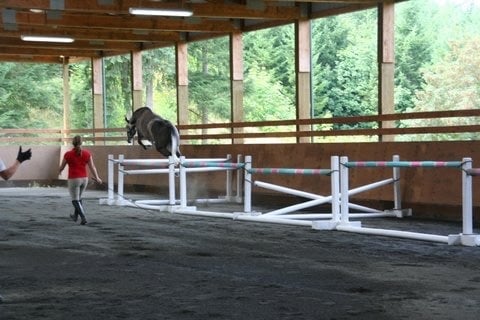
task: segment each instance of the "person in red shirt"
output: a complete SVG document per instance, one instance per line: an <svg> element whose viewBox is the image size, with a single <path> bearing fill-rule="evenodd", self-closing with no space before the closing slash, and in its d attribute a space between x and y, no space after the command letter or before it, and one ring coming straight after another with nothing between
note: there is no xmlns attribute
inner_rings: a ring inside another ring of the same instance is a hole
<svg viewBox="0 0 480 320"><path fill-rule="evenodd" d="M70 216L75 223L80 215L82 225L86 224L87 222L85 215L85 211L82 202L82 195L88 184L88 179L87 166L93 175L92 179L98 183L102 183L102 181L98 175L91 153L87 150L82 148L82 137L77 135L72 139L73 148L65 153L59 169L59 175L68 163L68 188L75 211Z"/></svg>

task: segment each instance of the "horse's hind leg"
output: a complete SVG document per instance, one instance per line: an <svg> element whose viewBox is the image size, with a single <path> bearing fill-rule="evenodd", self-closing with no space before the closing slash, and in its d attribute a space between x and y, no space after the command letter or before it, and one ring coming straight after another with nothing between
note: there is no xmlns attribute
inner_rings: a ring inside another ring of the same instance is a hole
<svg viewBox="0 0 480 320"><path fill-rule="evenodd" d="M156 149L159 153L160 152L163 156L168 157L172 154L171 153L166 147L161 147L157 146Z"/></svg>

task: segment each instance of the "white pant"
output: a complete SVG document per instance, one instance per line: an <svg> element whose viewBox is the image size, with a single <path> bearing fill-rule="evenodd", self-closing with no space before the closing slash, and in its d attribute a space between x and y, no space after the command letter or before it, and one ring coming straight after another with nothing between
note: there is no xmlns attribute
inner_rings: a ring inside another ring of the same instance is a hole
<svg viewBox="0 0 480 320"><path fill-rule="evenodd" d="M82 195L85 190L86 190L88 183L88 178L87 177L83 178L68 179L68 189L72 200L81 200Z"/></svg>

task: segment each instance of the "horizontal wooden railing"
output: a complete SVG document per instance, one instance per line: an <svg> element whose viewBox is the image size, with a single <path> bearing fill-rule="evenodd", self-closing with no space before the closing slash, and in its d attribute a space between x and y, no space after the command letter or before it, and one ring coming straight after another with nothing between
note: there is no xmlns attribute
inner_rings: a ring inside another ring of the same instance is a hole
<svg viewBox="0 0 480 320"><path fill-rule="evenodd" d="M205 143L214 140L230 140L229 143L243 139L288 138L347 136L395 136L421 134L468 133L480 133L480 124L465 124L465 119L472 119L480 116L480 109L464 110L408 113L328 118L287 120L248 122L178 125L183 143L189 144L198 141ZM58 144L70 142L71 136L77 134L82 135L86 141L108 144L126 144L126 128L108 128L104 129L0 129L0 144ZM416 127L401 127L397 125L398 121L424 119L424 123L432 119L439 119L442 118L458 118L452 126L432 126L427 124ZM375 123L376 128L344 129L316 129L315 126L327 126L369 123ZM265 127L269 130L262 131ZM381 125L386 123L390 125Z"/></svg>

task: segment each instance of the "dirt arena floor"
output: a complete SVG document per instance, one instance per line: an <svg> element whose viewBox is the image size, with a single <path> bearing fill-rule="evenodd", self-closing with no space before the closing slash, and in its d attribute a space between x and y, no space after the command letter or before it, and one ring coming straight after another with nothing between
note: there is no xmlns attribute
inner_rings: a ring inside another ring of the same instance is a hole
<svg viewBox="0 0 480 320"><path fill-rule="evenodd" d="M67 216L73 211L66 188L0 188L0 320L35 319L199 319L377 319L478 319L480 312L480 247L461 247L421 241L329 231L319 231L304 227L234 221L227 219L202 218L136 208L99 205L99 198L106 198L106 192L91 190L86 193L84 203L87 210L89 223L84 226L75 223ZM420 231L442 235L459 234L462 225L421 221L409 218L362 220L364 226Z"/></svg>

